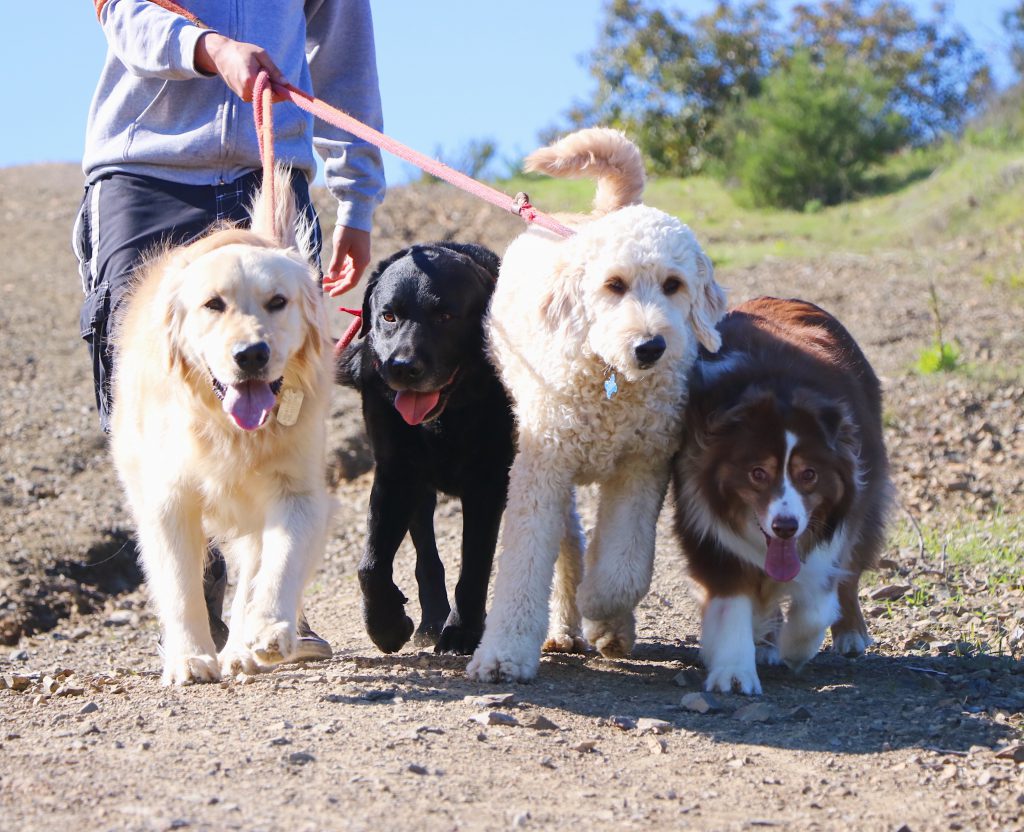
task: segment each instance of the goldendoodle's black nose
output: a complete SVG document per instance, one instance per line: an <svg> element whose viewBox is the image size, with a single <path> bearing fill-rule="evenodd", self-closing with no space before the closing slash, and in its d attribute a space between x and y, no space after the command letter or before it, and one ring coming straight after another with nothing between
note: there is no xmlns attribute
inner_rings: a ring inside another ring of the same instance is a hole
<svg viewBox="0 0 1024 832"><path fill-rule="evenodd" d="M788 539L794 536L799 527L797 519L792 516L780 515L773 519L771 526L773 533L779 538Z"/></svg>
<svg viewBox="0 0 1024 832"><path fill-rule="evenodd" d="M652 338L639 344L634 347L634 352L639 366L643 369L650 367L661 357L666 348L666 343L664 337L660 335L657 335Z"/></svg>
<svg viewBox="0 0 1024 832"><path fill-rule="evenodd" d="M240 369L246 373L256 373L262 370L268 363L270 356L270 347L264 342L259 342L243 347L237 347L233 352L233 358Z"/></svg>
<svg viewBox="0 0 1024 832"><path fill-rule="evenodd" d="M401 357L391 356L386 363L386 369L390 383L405 384L411 384L420 379L424 372L424 363L415 357Z"/></svg>

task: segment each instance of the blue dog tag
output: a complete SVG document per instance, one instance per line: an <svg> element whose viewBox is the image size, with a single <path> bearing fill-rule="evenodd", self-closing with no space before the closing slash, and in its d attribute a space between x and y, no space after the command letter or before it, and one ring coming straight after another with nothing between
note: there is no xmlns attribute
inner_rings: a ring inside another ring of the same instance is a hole
<svg viewBox="0 0 1024 832"><path fill-rule="evenodd" d="M604 381L604 389L606 394L606 398L610 399L617 393L618 389L615 375L613 372L609 378Z"/></svg>

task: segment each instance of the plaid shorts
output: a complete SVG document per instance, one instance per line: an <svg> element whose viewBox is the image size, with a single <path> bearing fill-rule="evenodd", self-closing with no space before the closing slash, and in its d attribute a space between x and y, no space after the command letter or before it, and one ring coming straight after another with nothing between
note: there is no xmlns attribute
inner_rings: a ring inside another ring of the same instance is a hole
<svg viewBox="0 0 1024 832"><path fill-rule="evenodd" d="M173 183L151 177L119 173L109 174L87 185L73 233L73 245L78 261L85 298L80 315L80 332L90 351L97 408L102 429L109 433L112 371L115 359L109 337L111 323L125 295L133 271L149 251L163 244L184 245L206 232L215 222L225 220L248 225L247 206L261 182L261 171L256 171L223 185L196 186ZM309 219L314 235L314 256L318 270L322 240L320 228L304 174L295 171L292 183L300 214Z"/></svg>

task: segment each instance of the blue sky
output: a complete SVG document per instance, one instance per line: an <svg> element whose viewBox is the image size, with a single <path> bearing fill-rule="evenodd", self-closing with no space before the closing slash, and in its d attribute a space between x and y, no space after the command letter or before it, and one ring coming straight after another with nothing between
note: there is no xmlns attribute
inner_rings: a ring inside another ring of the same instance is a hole
<svg viewBox="0 0 1024 832"><path fill-rule="evenodd" d="M517 0L513 2L482 2L478 0L372 0L386 129L393 137L425 153L455 155L473 139L492 138L498 142L502 158L517 158L535 147L538 132L553 123L573 103L593 89L583 59L596 42L604 4L596 0ZM53 4L60 14L42 20L42 6L25 2L7 5L1 64L6 81L5 123L0 132L0 166L49 161L77 161L81 155L85 117L106 47L89 1ZM1010 75L1001 40L1000 16L1013 0L948 0L954 15L994 64L999 82L1006 83ZM390 182L409 178L407 165L389 157L386 161ZM691 0L675 4L692 15L711 7L712 0ZM922 15L930 15L932 0L910 0ZM780 0L779 8L789 8L796 0Z"/></svg>

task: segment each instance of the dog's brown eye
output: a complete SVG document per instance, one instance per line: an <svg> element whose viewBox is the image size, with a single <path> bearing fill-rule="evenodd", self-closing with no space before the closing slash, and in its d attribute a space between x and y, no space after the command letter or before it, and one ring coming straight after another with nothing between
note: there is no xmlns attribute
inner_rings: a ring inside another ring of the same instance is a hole
<svg viewBox="0 0 1024 832"><path fill-rule="evenodd" d="M287 299L281 295L276 295L269 300L265 308L272 312L282 310L287 304Z"/></svg>
<svg viewBox="0 0 1024 832"><path fill-rule="evenodd" d="M222 312L226 310L226 305L222 298L218 296L214 296L207 301L204 305L205 308L215 312Z"/></svg>
<svg viewBox="0 0 1024 832"><path fill-rule="evenodd" d="M388 311L384 311L381 316L383 320L389 323L393 323L396 322L396 317L393 312Z"/></svg>
<svg viewBox="0 0 1024 832"><path fill-rule="evenodd" d="M752 482L759 485L767 483L769 479L769 473L763 468L758 466L751 469L749 476Z"/></svg>
<svg viewBox="0 0 1024 832"><path fill-rule="evenodd" d="M675 277L668 277L663 284L663 291L666 296L672 295L678 292L682 287L682 281Z"/></svg>
<svg viewBox="0 0 1024 832"><path fill-rule="evenodd" d="M625 282L622 278L616 276L607 279L604 287L614 294L619 295L623 295L626 293L628 288Z"/></svg>
<svg viewBox="0 0 1024 832"><path fill-rule="evenodd" d="M814 484L818 478L817 472L812 468L806 468L800 473L799 477L802 483L809 485Z"/></svg>
<svg viewBox="0 0 1024 832"><path fill-rule="evenodd" d="M453 314L446 312L439 312L436 317L438 321L443 322L450 322L453 318Z"/></svg>

